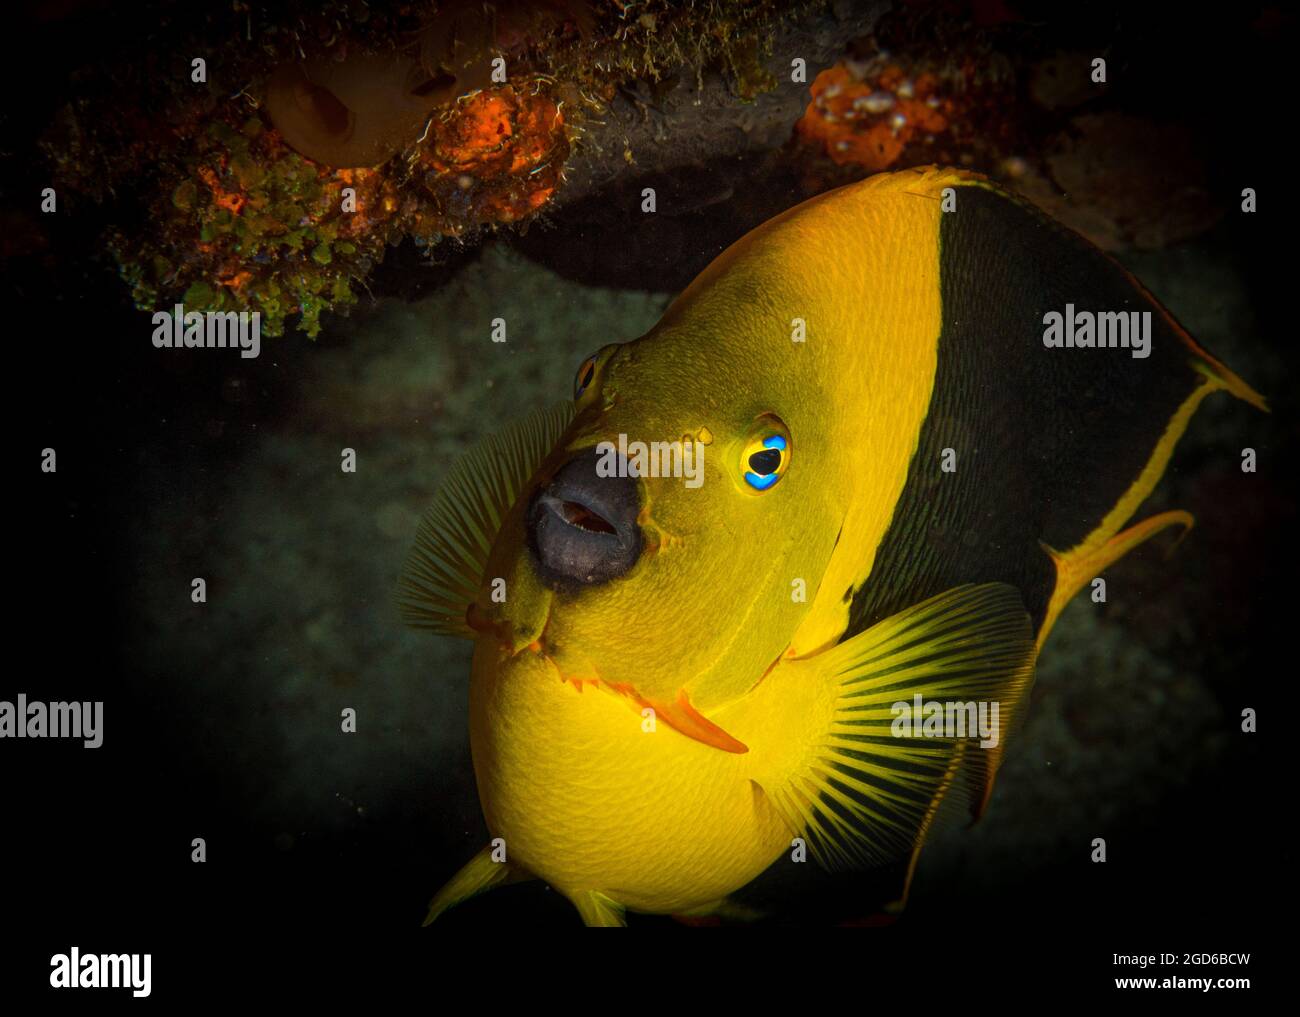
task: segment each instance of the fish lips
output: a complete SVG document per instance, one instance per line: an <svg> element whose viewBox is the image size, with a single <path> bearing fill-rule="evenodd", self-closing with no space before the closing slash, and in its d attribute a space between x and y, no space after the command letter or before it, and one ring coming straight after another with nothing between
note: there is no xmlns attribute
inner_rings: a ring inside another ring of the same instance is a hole
<svg viewBox="0 0 1300 1017"><path fill-rule="evenodd" d="M569 592L606 583L628 572L641 556L644 541L637 521L640 509L638 481L630 468L620 470L621 476L600 476L595 469L602 456L594 447L568 461L532 499L526 517L527 543L539 578L553 590Z"/></svg>

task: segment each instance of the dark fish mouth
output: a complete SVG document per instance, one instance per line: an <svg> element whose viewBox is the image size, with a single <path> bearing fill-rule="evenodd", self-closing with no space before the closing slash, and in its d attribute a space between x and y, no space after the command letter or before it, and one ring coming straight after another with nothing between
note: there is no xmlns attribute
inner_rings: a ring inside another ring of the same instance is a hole
<svg viewBox="0 0 1300 1017"><path fill-rule="evenodd" d="M600 456L592 448L568 461L545 487L536 493L529 507L526 524L528 543L539 578L554 590L566 590L605 583L626 573L641 555L642 540L637 521L639 510L639 490L636 477L603 477L595 472Z"/></svg>
<svg viewBox="0 0 1300 1017"><path fill-rule="evenodd" d="M615 526L591 508L579 502L558 499L552 496L543 496L540 500L546 509L556 514L568 524L588 532L608 534L617 536L618 531Z"/></svg>

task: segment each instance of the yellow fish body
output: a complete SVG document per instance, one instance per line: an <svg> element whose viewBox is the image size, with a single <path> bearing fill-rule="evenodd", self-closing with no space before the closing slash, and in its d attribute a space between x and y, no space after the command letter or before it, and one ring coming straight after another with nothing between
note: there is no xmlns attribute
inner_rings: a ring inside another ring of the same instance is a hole
<svg viewBox="0 0 1300 1017"><path fill-rule="evenodd" d="M587 924L622 924L624 910L697 915L726 909L726 898L801 845L828 868L863 867L917 852L941 807L962 800L981 810L1030 685L1037 653L1065 602L1094 576L1148 536L1192 518L1170 511L1128 527L1202 398L1222 388L1264 409L1263 399L1197 345L1134 280L1084 241L972 173L928 168L874 177L809 200L741 238L697 278L646 337L600 350L579 367L573 403L537 415L489 439L453 469L422 527L404 579L404 608L411 623L476 640L470 698L471 742L481 804L493 841L435 897L429 916L509 879L541 878L571 899Z"/></svg>

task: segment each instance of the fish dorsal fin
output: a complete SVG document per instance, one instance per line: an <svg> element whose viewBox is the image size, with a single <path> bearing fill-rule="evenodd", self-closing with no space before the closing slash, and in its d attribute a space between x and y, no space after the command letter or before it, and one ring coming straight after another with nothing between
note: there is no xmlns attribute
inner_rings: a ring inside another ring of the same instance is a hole
<svg viewBox="0 0 1300 1017"><path fill-rule="evenodd" d="M562 403L535 413L482 440L452 467L421 523L399 583L399 608L406 623L441 634L474 638L464 616L477 594L489 554L504 520L523 487L557 443L574 415L572 403Z"/></svg>
<svg viewBox="0 0 1300 1017"><path fill-rule="evenodd" d="M977 800L1000 755L980 732L981 720L1000 744L1019 717L1022 700L1032 681L1035 652L1033 629L1018 590L1006 584L991 583L955 587L890 617L822 654L792 663L788 679L793 683L817 682L829 694L810 698L812 729L802 752L788 758L785 772L759 780L771 801L824 867L834 870L875 866L903 856L924 838L946 798ZM907 705L910 728L904 728L897 704ZM936 706L943 719L933 724Z"/></svg>

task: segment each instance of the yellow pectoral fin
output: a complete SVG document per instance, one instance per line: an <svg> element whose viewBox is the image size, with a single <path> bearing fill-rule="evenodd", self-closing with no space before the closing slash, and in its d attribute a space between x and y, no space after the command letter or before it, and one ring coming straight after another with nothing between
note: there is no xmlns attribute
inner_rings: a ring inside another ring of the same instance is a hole
<svg viewBox="0 0 1300 1017"><path fill-rule="evenodd" d="M1038 634L1037 645L1040 650L1049 632L1066 604L1081 588L1122 557L1154 535L1171 526L1183 526L1184 532L1179 538L1179 542L1194 525L1194 518L1186 511L1174 510L1158 514L1132 526L1099 545L1090 547L1086 544L1068 552L1060 552L1043 545L1055 564L1057 575L1056 585Z"/></svg>
<svg viewBox="0 0 1300 1017"><path fill-rule="evenodd" d="M780 697L793 705L802 744L783 755L773 772L758 776L759 783L793 830L806 838L811 854L828 869L874 865L902 856L925 838L942 803L956 790L976 801L997 762L999 750L1015 722L1032 678L1035 655L1031 623L1018 591L1003 583L956 587L905 610L817 656L781 665L769 680L785 684ZM808 694L815 684L824 694Z"/></svg>
<svg viewBox="0 0 1300 1017"><path fill-rule="evenodd" d="M406 623L442 634L474 638L475 634L466 620L467 609L477 596L489 554L506 517L525 484L558 441L573 416L572 404L564 403L538 412L485 439L455 464L440 487L420 527L400 580L399 608Z"/></svg>

